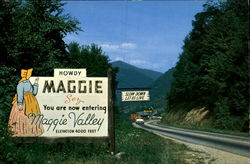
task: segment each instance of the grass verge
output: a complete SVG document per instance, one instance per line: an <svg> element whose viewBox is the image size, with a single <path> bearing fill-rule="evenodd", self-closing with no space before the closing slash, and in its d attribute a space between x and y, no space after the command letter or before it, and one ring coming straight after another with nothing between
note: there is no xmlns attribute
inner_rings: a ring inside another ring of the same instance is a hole
<svg viewBox="0 0 250 164"><path fill-rule="evenodd" d="M138 164L175 164L186 163L185 158L193 158L185 152L190 150L184 145L175 143L169 140L164 139L158 136L132 126L130 121L120 120L116 127L116 153L121 152L126 152L120 159L107 153L108 147L106 143L67 143L63 144L60 152L57 151L56 144L45 144L41 143L27 144L14 144L6 139L2 138L3 143L1 143L0 148L1 148L0 163L10 163L45 164L43 163L52 164L56 163L65 164Z"/></svg>

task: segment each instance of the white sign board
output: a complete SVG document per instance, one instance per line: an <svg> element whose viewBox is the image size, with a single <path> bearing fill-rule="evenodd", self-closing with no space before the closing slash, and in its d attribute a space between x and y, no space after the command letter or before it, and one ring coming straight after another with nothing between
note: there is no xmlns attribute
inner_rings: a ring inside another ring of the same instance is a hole
<svg viewBox="0 0 250 164"><path fill-rule="evenodd" d="M121 94L121 100L124 101L150 101L150 96L149 91L122 91Z"/></svg>
<svg viewBox="0 0 250 164"><path fill-rule="evenodd" d="M44 127L44 132L39 136L44 137L104 137L108 136L108 78L104 77L86 77L86 69L55 69L54 77L31 77L29 81L33 84L36 78L39 78L39 85L37 95L35 96L39 104L41 113L34 116L30 115L33 124L39 124Z"/></svg>
<svg viewBox="0 0 250 164"><path fill-rule="evenodd" d="M71 77L85 77L87 76L87 72L86 69L82 68L84 69L54 69L54 77L62 77L66 78Z"/></svg>

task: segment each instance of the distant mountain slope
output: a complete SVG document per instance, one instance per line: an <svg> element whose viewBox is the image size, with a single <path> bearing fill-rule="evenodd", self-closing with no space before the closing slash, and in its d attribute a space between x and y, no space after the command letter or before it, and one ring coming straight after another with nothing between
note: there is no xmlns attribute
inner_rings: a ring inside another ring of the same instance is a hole
<svg viewBox="0 0 250 164"><path fill-rule="evenodd" d="M171 68L163 74L156 80L150 85L150 96L151 100L147 102L120 102L119 105L124 113L129 114L133 112L141 111L147 109L151 108L151 107L159 113L157 114L164 112L164 108L166 103L166 96L170 89L172 81L173 81L173 76L174 68Z"/></svg>
<svg viewBox="0 0 250 164"><path fill-rule="evenodd" d="M113 62L112 65L114 67L118 67L119 69L119 71L117 75L118 84L118 88L138 88L149 87L156 79L162 75L162 73L150 70L144 69L139 68L121 61L115 61L117 62Z"/></svg>
<svg viewBox="0 0 250 164"><path fill-rule="evenodd" d="M173 78L173 76L174 68L172 68L170 69L162 75L155 81L153 83L151 87L152 87L151 90L151 96L154 97L159 97L164 96L165 98L166 94L166 91L167 93L170 89Z"/></svg>

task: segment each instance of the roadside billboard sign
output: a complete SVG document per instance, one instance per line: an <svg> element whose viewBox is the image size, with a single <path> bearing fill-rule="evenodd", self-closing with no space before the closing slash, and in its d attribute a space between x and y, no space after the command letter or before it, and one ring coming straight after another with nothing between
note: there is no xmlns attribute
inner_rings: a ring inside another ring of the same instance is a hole
<svg viewBox="0 0 250 164"><path fill-rule="evenodd" d="M108 108L108 77L86 77L86 69L54 69L54 77L35 77L31 76L33 70L29 70L23 70L22 74L29 77L19 82L17 88L19 88L15 97L13 100L13 105L9 121L10 128L13 132L13 136L18 137L109 137L108 128L109 111ZM27 92L23 91L30 85L32 89Z"/></svg>

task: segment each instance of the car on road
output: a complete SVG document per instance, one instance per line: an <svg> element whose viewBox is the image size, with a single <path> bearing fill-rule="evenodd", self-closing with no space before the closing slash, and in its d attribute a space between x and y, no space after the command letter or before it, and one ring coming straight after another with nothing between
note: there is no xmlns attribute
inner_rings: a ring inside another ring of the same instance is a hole
<svg viewBox="0 0 250 164"><path fill-rule="evenodd" d="M144 124L144 119L140 118L137 118L135 121L136 124Z"/></svg>

